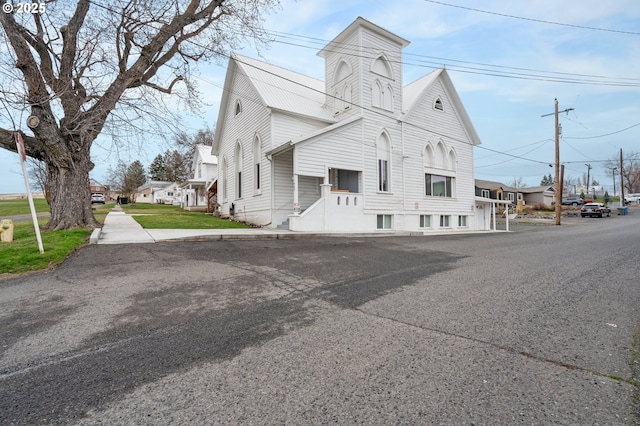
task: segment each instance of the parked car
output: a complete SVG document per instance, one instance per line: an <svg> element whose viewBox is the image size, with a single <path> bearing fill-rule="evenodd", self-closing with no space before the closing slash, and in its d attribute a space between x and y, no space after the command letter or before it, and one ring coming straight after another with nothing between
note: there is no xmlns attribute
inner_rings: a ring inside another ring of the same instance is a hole
<svg viewBox="0 0 640 426"><path fill-rule="evenodd" d="M566 198L563 198L561 204L564 205L572 205L574 206L581 205L584 203L582 199L578 197L570 197Z"/></svg>
<svg viewBox="0 0 640 426"><path fill-rule="evenodd" d="M101 204L105 204L105 198L103 194L92 194L91 199L91 204L97 204L95 203Z"/></svg>
<svg viewBox="0 0 640 426"><path fill-rule="evenodd" d="M633 194L628 194L625 198L625 203L638 203L640 198L640 193L631 193Z"/></svg>
<svg viewBox="0 0 640 426"><path fill-rule="evenodd" d="M611 211L608 207L601 203L597 203L588 203L583 205L580 210L582 218L588 216L592 217L596 216L601 218L606 216L607 217L611 217Z"/></svg>

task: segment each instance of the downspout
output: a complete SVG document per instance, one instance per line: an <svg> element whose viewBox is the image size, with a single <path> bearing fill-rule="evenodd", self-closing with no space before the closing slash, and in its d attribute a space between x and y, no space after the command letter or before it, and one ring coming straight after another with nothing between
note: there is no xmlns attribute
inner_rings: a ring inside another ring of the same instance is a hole
<svg viewBox="0 0 640 426"><path fill-rule="evenodd" d="M402 214L404 215L407 209L406 200L406 184L405 186L406 171L405 160L409 158L405 156L404 121L401 121L401 136L402 158L402 190L403 188L402 195Z"/></svg>

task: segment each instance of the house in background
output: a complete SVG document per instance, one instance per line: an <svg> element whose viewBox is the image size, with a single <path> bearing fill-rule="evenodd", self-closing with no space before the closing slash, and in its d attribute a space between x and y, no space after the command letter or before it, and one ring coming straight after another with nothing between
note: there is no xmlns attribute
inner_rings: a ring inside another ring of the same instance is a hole
<svg viewBox="0 0 640 426"><path fill-rule="evenodd" d="M553 205L555 198L555 190L554 185L545 185L547 186L530 187L520 188L519 190L523 195L525 204L528 205L533 206L537 204L543 204L547 206Z"/></svg>
<svg viewBox="0 0 640 426"><path fill-rule="evenodd" d="M500 182L476 179L475 182L475 190L476 196L500 200L510 201L513 204L514 208L518 201L523 201L524 197L522 192L522 188L513 188Z"/></svg>
<svg viewBox="0 0 640 426"><path fill-rule="evenodd" d="M402 49L410 42L360 17L317 54L325 60L325 81L319 80L234 53L229 62L212 151L220 160L217 187L221 214L257 225L286 228L296 231L372 231L379 230L446 231L489 229L487 216L497 203L495 199L476 197L473 173L473 147L481 142L446 70L438 69L407 85L402 80Z"/></svg>
<svg viewBox="0 0 640 426"><path fill-rule="evenodd" d="M129 200L129 202L142 203L157 203L156 198L157 192L162 190L172 184L172 182L164 181L154 181L152 180L147 182L138 188L137 189L134 195L134 200Z"/></svg>
<svg viewBox="0 0 640 426"><path fill-rule="evenodd" d="M181 199L182 190L179 184L174 182L162 188L156 189L153 194L154 203L161 204L180 205Z"/></svg>
<svg viewBox="0 0 640 426"><path fill-rule="evenodd" d="M182 191L181 202L183 209L188 210L208 211L209 202L215 202L209 195L217 178L218 172L218 159L211 151L211 146L199 144L196 148L191 168L194 177L185 182L182 186Z"/></svg>
<svg viewBox="0 0 640 426"><path fill-rule="evenodd" d="M90 177L90 190L91 194L100 194L104 195L106 199L110 199L110 191L108 186L103 185L94 179Z"/></svg>
<svg viewBox="0 0 640 426"><path fill-rule="evenodd" d="M538 204L542 204L551 206L555 200L555 193L554 186L550 185L534 187L513 188L500 182L476 179L476 196L501 200L511 201L514 209L519 205L519 201L521 206L527 205L532 206Z"/></svg>

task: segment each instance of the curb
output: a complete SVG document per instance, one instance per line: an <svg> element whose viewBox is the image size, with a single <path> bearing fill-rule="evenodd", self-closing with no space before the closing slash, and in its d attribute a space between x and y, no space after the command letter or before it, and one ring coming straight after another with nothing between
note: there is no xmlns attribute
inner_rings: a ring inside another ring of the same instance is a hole
<svg viewBox="0 0 640 426"><path fill-rule="evenodd" d="M89 242L91 244L98 244L102 230L102 228L94 228L94 229L90 237Z"/></svg>

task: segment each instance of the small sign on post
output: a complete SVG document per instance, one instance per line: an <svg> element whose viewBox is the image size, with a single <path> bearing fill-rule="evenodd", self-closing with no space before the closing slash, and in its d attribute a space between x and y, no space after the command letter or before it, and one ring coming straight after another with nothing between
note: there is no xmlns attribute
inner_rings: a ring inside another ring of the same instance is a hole
<svg viewBox="0 0 640 426"><path fill-rule="evenodd" d="M14 136L19 156L22 170L32 218L37 239L39 251L42 255L44 251L43 245L39 227L38 225L36 212L28 180L28 177L25 164L26 158L26 152L24 147L24 143L20 132L15 131Z"/></svg>

